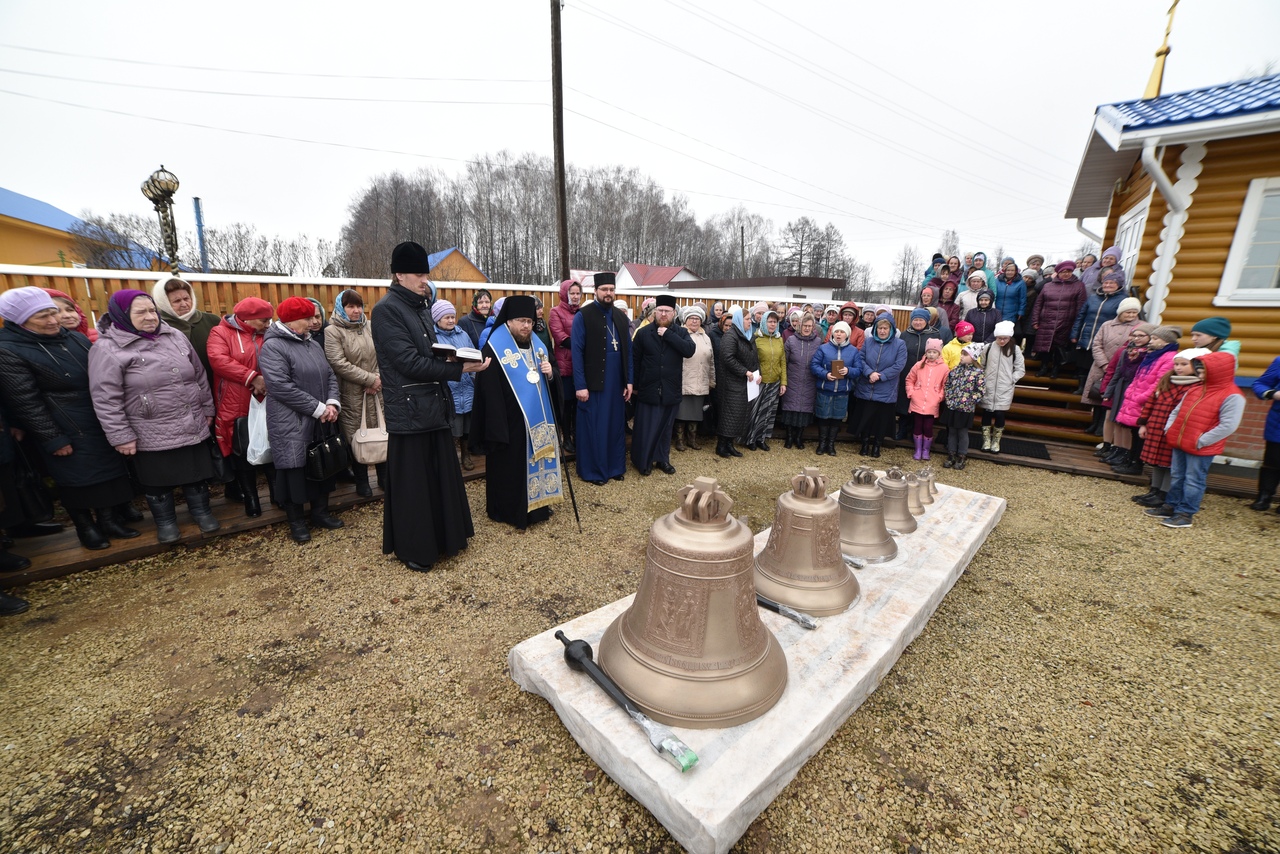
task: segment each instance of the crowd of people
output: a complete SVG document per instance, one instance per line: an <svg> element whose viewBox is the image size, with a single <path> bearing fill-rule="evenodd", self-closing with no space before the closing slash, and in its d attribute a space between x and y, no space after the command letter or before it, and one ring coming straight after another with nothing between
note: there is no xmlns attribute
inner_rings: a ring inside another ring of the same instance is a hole
<svg viewBox="0 0 1280 854"><path fill-rule="evenodd" d="M563 454L574 453L577 478L600 486L626 478L628 439L631 467L641 476L675 473L671 451L701 450L700 437L714 437L717 456L770 451L776 430L785 434L784 447L804 450L810 427L816 427L816 454L834 456L841 427L853 435L861 456L875 459L890 440L910 441L916 460L931 460L936 440L945 444L945 468L965 469L975 417L987 452L1000 454L1007 415L1031 354L1045 379L1074 371L1100 458L1125 475L1151 470L1150 490L1134 499L1168 527L1189 527L1200 506L1209 464L1239 423L1245 406L1234 382L1238 346L1224 317L1205 318L1190 330L1192 348L1180 350L1181 328L1147 324L1115 249L1050 266L1034 255L1021 270L1011 257L990 269L984 254L932 258L903 330L887 306L698 303L681 308L670 293L645 299L635 317L617 299L613 274L597 273L589 302L578 281L563 281L551 312L532 296L499 298L480 288L465 314L435 293L424 248L408 241L394 248L388 294L368 311L358 291L342 290L328 314L314 298L241 299L224 318L202 312L193 284L166 275L151 289L113 293L95 328L68 294L28 286L0 293L0 485L5 503L0 526L16 536L49 534L62 528L34 515L41 479L50 478L84 549L108 549L112 540L138 537L135 496L145 497L161 544L180 541L177 496L202 533L221 528L210 507L210 483L221 483L249 517L261 515L260 475L298 544L311 540L311 530L343 527L327 505L335 480L308 477L305 459L313 442L383 424L387 435L385 462L374 465L385 496L383 549L419 572L462 550L474 531L461 473L485 455L488 516L521 530L546 518L562 499ZM1255 509L1268 510L1280 481L1280 405L1272 403ZM1258 398L1275 401L1280 385L1280 357L1253 387ZM7 536L0 549L0 573L28 567ZM346 473L361 496L372 495L368 466L354 463ZM264 423L270 460L251 450L255 423ZM22 610L21 600L6 596L0 612Z"/></svg>

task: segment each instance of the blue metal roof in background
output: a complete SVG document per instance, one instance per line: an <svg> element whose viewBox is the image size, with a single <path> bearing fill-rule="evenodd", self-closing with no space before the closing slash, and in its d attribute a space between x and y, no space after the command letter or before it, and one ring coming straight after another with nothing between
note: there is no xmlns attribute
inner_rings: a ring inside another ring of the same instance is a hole
<svg viewBox="0 0 1280 854"><path fill-rule="evenodd" d="M1280 109L1280 73L1183 92L1164 95L1148 100L1140 99L1106 105L1121 115L1123 131L1172 126L1244 115L1251 113Z"/></svg>
<svg viewBox="0 0 1280 854"><path fill-rule="evenodd" d="M450 254L459 250L455 247L450 248L436 253L429 254L428 259L429 269L433 269Z"/></svg>
<svg viewBox="0 0 1280 854"><path fill-rule="evenodd" d="M80 219L47 203L0 187L0 215L62 231L69 231Z"/></svg>

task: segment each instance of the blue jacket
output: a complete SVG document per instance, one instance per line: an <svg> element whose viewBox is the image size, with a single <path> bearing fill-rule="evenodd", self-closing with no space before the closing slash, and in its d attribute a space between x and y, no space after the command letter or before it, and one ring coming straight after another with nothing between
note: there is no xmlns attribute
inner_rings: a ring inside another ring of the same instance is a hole
<svg viewBox="0 0 1280 854"><path fill-rule="evenodd" d="M842 348L830 341L821 345L814 354L810 363L810 370L817 380L817 390L822 393L831 394L848 394L853 389L856 378L862 376L862 356L856 347L847 344ZM834 381L826 379L832 364L835 359L842 359L848 372L844 378Z"/></svg>
<svg viewBox="0 0 1280 854"><path fill-rule="evenodd" d="M890 317L891 331L889 341L882 343L876 340L873 334L867 334L862 349L863 367L855 389L855 396L859 399L890 403L896 402L898 393L898 377L906 366L907 350L905 343L896 335L896 328L890 315L882 314L877 318L877 322L884 317ZM877 372L881 375L879 381L871 383L868 376Z"/></svg>
<svg viewBox="0 0 1280 854"><path fill-rule="evenodd" d="M1266 370L1252 385L1252 390L1260 400L1269 391L1275 392L1280 395L1280 357L1276 357ZM1265 422L1264 439L1268 442L1280 443L1280 396L1272 395L1272 403Z"/></svg>
<svg viewBox="0 0 1280 854"><path fill-rule="evenodd" d="M472 411L474 396L474 373L464 373L459 381L449 381L448 386L453 395L456 414L466 414ZM448 344L458 348L469 348L474 346L470 336L461 326L455 325L454 329L446 332L438 326L435 327L436 338L441 343Z"/></svg>
<svg viewBox="0 0 1280 854"><path fill-rule="evenodd" d="M997 278L999 286L995 300L995 307L1000 310L1003 319L1015 322L1025 314L1026 304L1026 285L1019 275L1014 281L1007 281Z"/></svg>
<svg viewBox="0 0 1280 854"><path fill-rule="evenodd" d="M1104 295L1100 289L1091 289L1087 296L1085 304L1081 306L1073 325L1070 337L1076 341L1076 348L1091 349L1092 339L1097 330L1101 328L1102 324L1114 319L1117 315L1119 303L1128 296L1123 289L1111 295Z"/></svg>

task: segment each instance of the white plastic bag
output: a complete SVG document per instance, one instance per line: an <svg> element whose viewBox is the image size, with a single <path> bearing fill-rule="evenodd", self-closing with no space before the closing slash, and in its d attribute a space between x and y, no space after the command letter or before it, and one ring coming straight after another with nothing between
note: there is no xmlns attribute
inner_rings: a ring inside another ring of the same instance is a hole
<svg viewBox="0 0 1280 854"><path fill-rule="evenodd" d="M265 401L253 396L251 398L248 415L248 425L249 439L245 457L250 465L259 465L271 463L273 458L269 443L267 426Z"/></svg>

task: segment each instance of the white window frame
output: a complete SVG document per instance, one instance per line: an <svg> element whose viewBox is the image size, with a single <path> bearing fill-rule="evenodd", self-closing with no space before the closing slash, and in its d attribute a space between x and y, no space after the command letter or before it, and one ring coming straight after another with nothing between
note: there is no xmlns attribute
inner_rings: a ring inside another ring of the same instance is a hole
<svg viewBox="0 0 1280 854"><path fill-rule="evenodd" d="M1243 204L1218 292L1212 301L1215 306L1266 307L1280 306L1280 288L1244 289L1238 286L1252 243L1264 197L1270 194L1280 193L1280 176L1259 178L1251 181Z"/></svg>
<svg viewBox="0 0 1280 854"><path fill-rule="evenodd" d="M1147 220L1155 188L1154 184L1145 198L1120 215L1112 244L1119 247L1122 253L1122 258L1118 259L1126 272L1127 287L1139 287L1138 261ZM1131 240L1129 234L1133 234L1131 248L1125 244ZM1145 276L1140 284L1147 284Z"/></svg>

